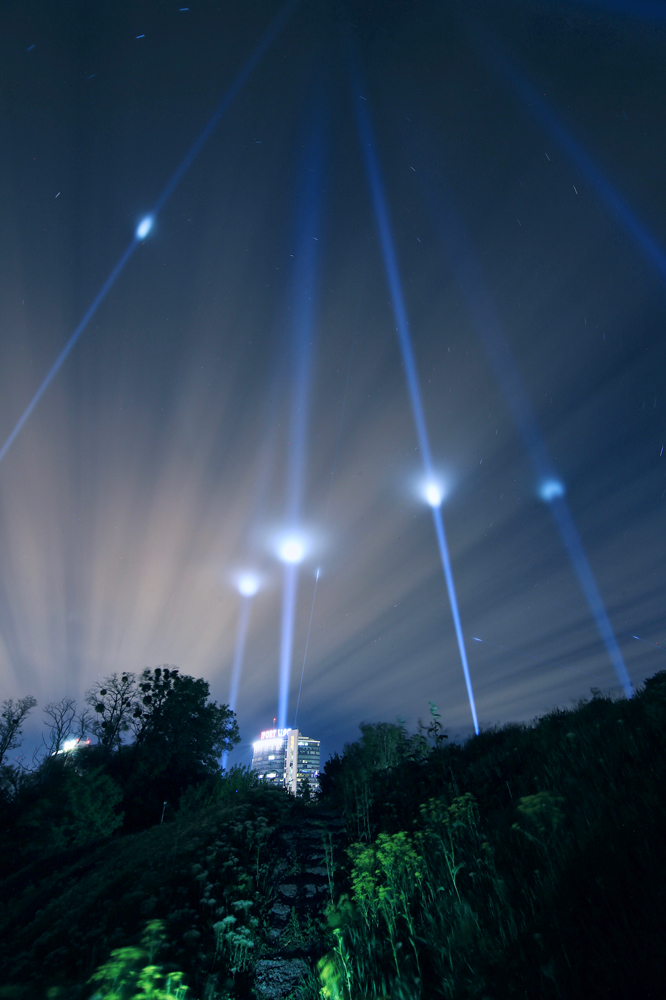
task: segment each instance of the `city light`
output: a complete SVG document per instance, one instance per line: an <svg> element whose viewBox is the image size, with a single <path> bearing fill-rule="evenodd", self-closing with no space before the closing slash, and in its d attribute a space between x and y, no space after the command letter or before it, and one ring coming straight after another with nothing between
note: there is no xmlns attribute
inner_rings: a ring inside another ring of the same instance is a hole
<svg viewBox="0 0 666 1000"><path fill-rule="evenodd" d="M260 747L264 749L276 747L280 747L284 743L284 738L275 738L273 739L261 739L253 743L253 747L255 750Z"/></svg>
<svg viewBox="0 0 666 1000"><path fill-rule="evenodd" d="M89 746L91 742L89 739L84 740L80 738L72 738L64 741L61 749L53 751L52 755L57 755L69 753L81 747Z"/></svg>

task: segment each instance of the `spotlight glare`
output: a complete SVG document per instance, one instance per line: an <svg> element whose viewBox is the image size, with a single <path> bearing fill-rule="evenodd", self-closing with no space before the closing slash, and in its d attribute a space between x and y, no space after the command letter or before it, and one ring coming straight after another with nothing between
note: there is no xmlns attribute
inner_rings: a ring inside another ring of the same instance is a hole
<svg viewBox="0 0 666 1000"><path fill-rule="evenodd" d="M546 502L550 502L555 499L564 496L564 487L561 481L554 479L546 479L540 484L538 492L542 500Z"/></svg>
<svg viewBox="0 0 666 1000"><path fill-rule="evenodd" d="M434 508L439 508L444 498L444 494L440 484L434 480L430 480L426 482L423 491L423 496L428 505Z"/></svg>
<svg viewBox="0 0 666 1000"><path fill-rule="evenodd" d="M281 543L278 552L280 559L284 562L290 564L298 564L303 560L305 553L303 543L296 537L290 536Z"/></svg>
<svg viewBox="0 0 666 1000"><path fill-rule="evenodd" d="M143 240L147 237L153 227L154 220L152 215L146 215L141 221L137 227L136 234L137 239Z"/></svg>
<svg viewBox="0 0 666 1000"><path fill-rule="evenodd" d="M239 593L245 597L252 597L258 592L260 584L257 576L252 573L244 573L238 578L237 585Z"/></svg>

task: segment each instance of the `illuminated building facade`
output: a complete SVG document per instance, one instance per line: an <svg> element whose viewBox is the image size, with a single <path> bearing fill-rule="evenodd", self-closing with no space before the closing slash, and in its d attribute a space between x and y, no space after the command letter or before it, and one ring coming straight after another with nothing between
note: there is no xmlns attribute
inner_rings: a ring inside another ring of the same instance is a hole
<svg viewBox="0 0 666 1000"><path fill-rule="evenodd" d="M273 729L262 732L259 740L254 743L252 765L252 770L260 779L288 789L293 795L302 796L306 785L313 796L319 791L318 778L320 763L320 741L303 736L297 729Z"/></svg>

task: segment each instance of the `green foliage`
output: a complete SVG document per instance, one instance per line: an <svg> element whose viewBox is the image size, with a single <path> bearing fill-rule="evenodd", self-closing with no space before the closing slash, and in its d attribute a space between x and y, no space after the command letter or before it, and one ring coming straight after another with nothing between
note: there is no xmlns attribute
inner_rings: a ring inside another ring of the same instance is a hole
<svg viewBox="0 0 666 1000"><path fill-rule="evenodd" d="M661 847L666 836L666 672L653 677L633 700L613 701L596 694L571 712L557 711L528 726L509 725L470 739L464 746L445 744L437 710L431 707L433 723L410 738L400 726L362 728L360 740L327 764L321 781L325 805L342 808L351 844L347 864L335 873L339 896L328 912L329 950L319 964L320 986L327 1000L361 1000L368 997L417 998L531 997L651 995L660 991L666 968L661 941L666 930L661 900L666 888L666 861Z"/></svg>
<svg viewBox="0 0 666 1000"><path fill-rule="evenodd" d="M47 989L61 989L66 1000L88 1000L91 990L84 986L100 963L105 963L118 948L146 948L142 935L146 920L162 921L168 966L183 970L196 996L220 998L246 988L255 962L262 954L271 899L268 886L278 860L271 836L276 824L293 816L303 806L285 793L248 783L247 791L239 789L178 814L171 821L134 835L126 835L101 843L73 846L63 853L37 857L11 870L2 881L0 915L0 965L6 972L7 985L15 985L26 998L42 997ZM77 755L70 756L65 770L70 770ZM152 958L139 968L156 965ZM161 980L154 987L167 989Z"/></svg>
<svg viewBox="0 0 666 1000"><path fill-rule="evenodd" d="M311 805L258 782L247 768L207 772L200 754L171 787L165 823L139 833L118 835L119 809L139 801L159 825L163 772L151 764L151 740L156 747L169 731L171 705L207 705L201 685L182 685L170 668L149 674L150 712L128 724L136 742L49 757L31 774L14 774L2 816L4 873L0 911L0 962L5 973L0 995L89 1000L91 975L99 997L183 997L185 974L195 994L209 1000L250 998L256 960L273 954L269 919L277 871L290 872L285 833L307 815L320 815L331 898L323 920L294 908L283 931L282 948L312 958L317 971L296 989L291 1000L459 1000L531 998L659 996L665 975L663 897L666 892L666 673L655 676L631 701L595 697L569 712L557 711L532 724L487 731L461 745L447 743L435 705L429 723L410 736L401 723L362 727L360 739L325 765L323 802ZM325 822L332 811L344 817L346 835ZM84 828L97 831L89 841Z"/></svg>
<svg viewBox="0 0 666 1000"><path fill-rule="evenodd" d="M209 684L204 680L181 674L176 667L164 666L153 670L145 669L139 677L132 673L114 674L95 685L85 697L95 716L89 726L99 741L94 751L101 757L105 770L123 789L124 831L133 832L161 822L166 802L172 816L185 791L219 775L219 757L239 743L240 737L235 716L228 706L209 701Z"/></svg>
<svg viewBox="0 0 666 1000"><path fill-rule="evenodd" d="M325 995L322 989L319 975L311 969L302 982L289 996L286 1000L325 1000Z"/></svg>
<svg viewBox="0 0 666 1000"><path fill-rule="evenodd" d="M292 907L289 919L280 939L282 947L290 951L298 951L307 952L320 943L323 929L319 921L314 919L310 913L299 919L296 909Z"/></svg>
<svg viewBox="0 0 666 1000"><path fill-rule="evenodd" d="M25 838L33 851L40 850L57 851L108 838L123 824L123 814L117 809L123 797L120 787L99 768L86 770L78 767L73 759L63 756L47 758L38 772L27 780L22 794L26 803L19 816L17 826L19 837Z"/></svg>
<svg viewBox="0 0 666 1000"><path fill-rule="evenodd" d="M185 1000L189 991L182 972L165 972L161 966L153 964L155 955L164 942L163 922L155 920L148 923L141 947L125 947L113 950L110 957L91 977L90 982L97 987L91 1000L143 1000L147 998L154 1000Z"/></svg>
<svg viewBox="0 0 666 1000"><path fill-rule="evenodd" d="M227 706L209 702L209 684L204 679L181 675L176 668L159 667L154 670L144 670L137 685L141 698L134 703L132 717L135 728L137 745L147 752L154 767L159 758L165 769L175 767L184 772L216 773L219 769L219 759L225 751L230 751L241 740L234 714Z"/></svg>

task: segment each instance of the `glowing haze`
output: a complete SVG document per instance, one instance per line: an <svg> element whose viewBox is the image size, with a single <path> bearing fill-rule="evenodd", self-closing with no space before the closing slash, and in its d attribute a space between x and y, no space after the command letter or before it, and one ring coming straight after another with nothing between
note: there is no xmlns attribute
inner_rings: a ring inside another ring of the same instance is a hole
<svg viewBox="0 0 666 1000"><path fill-rule="evenodd" d="M147 214L281 7L275 2L182 12L147 4L137 44L133 9L125 4L91 11L82 42L60 8L40 2L30 13L11 0L12 29L0 38L0 58L11 87L6 88L0 288L0 440L4 443L129 242L134 254L0 463L0 671L3 698L34 694L40 702L82 692L105 673L167 663L210 681L213 698L235 702L243 740L239 760L277 715L285 579L295 577L288 722L293 723L317 570L321 566L298 713L298 728L323 739L325 754L354 736L360 720L424 717L433 699L453 734L471 732L470 712L433 519L443 517L480 724L528 718L600 688L619 695L622 689L567 546L586 561L633 684L666 665L663 601L666 568L663 289L640 245L549 131L475 46L466 6L389 5L381 18L346 0L343 21L355 24L366 93L350 95L344 59L326 5L298 7L156 218ZM666 247L664 66L655 39L661 29L590 11L569 26L525 6L475 6L486 30L537 88L638 218L649 218L651 238ZM447 255L419 172L424 164L434 191L446 189L462 219L549 460L548 475L534 471L529 434L516 429L515 398L491 361L461 277ZM391 296L354 120L354 100L367 98L429 437L434 473L425 467L410 406ZM307 421L293 361L294 307L311 242L317 287L299 349L307 361ZM310 125L320 113L330 137L317 153L317 224L299 231ZM288 505L296 454L301 492L297 519Z"/></svg>

